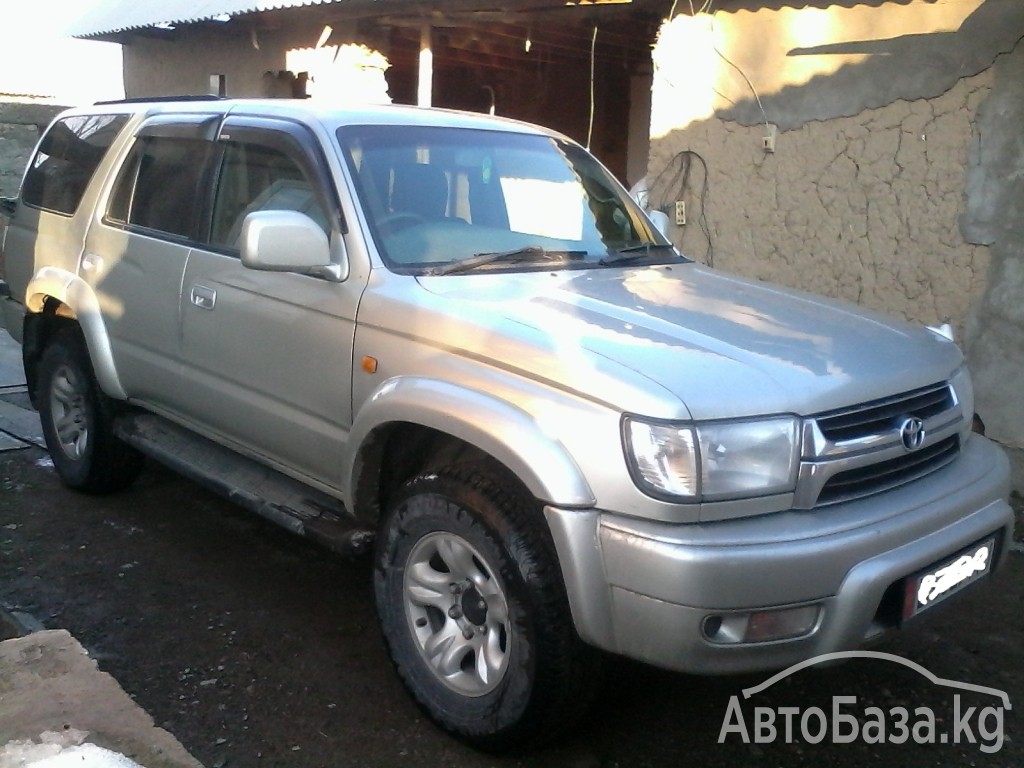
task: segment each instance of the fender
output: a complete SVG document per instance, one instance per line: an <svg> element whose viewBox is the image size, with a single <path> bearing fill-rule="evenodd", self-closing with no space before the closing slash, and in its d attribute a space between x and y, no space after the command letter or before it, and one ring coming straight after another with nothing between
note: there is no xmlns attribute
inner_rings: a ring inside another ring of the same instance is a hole
<svg viewBox="0 0 1024 768"><path fill-rule="evenodd" d="M355 468L359 449L373 430L385 424L401 422L424 426L460 439L480 449L502 463L519 477L533 495L542 500L567 508L590 508L597 502L594 495L576 462L557 438L543 431L531 415L512 404L487 394L438 379L409 376L389 379L360 408L350 435L349 445L354 447L346 458L344 470L350 490L355 488Z"/></svg>
<svg viewBox="0 0 1024 768"><path fill-rule="evenodd" d="M75 274L59 268L47 266L40 269L27 285L25 305L27 313L42 313L46 299L51 297L60 301L71 309L83 332L96 378L103 392L114 399L124 400L128 398L119 380L114 363L109 336L103 321L99 301L91 286Z"/></svg>

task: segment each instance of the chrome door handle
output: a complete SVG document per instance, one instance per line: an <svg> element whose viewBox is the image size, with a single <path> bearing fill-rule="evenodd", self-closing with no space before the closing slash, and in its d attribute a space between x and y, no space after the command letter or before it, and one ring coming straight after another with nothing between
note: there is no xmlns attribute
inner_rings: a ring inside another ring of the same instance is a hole
<svg viewBox="0 0 1024 768"><path fill-rule="evenodd" d="M192 287L190 296L192 304L200 308L208 310L213 310L216 302L216 290L201 285L197 285Z"/></svg>

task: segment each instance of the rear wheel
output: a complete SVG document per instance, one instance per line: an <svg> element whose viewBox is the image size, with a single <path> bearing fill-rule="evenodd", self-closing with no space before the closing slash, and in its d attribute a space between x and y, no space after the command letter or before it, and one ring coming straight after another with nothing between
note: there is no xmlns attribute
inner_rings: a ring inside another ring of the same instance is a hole
<svg viewBox="0 0 1024 768"><path fill-rule="evenodd" d="M39 369L37 399L45 441L57 472L66 485L79 490L98 493L117 490L130 484L142 468L142 455L115 437L112 428L114 404L98 387L81 333L69 328L59 332L43 353Z"/></svg>
<svg viewBox="0 0 1024 768"><path fill-rule="evenodd" d="M443 728L478 747L497 750L534 745L564 730L586 713L596 687L597 652L582 643L575 632L553 546L542 516L532 500L511 490L489 466L476 464L448 467L418 476L404 485L385 522L376 550L375 591L381 624L394 664L409 690L428 715Z"/></svg>

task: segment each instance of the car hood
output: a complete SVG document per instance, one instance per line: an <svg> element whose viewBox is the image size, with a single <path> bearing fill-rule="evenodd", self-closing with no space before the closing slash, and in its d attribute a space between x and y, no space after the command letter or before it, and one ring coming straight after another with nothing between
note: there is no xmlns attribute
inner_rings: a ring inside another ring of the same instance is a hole
<svg viewBox="0 0 1024 768"><path fill-rule="evenodd" d="M947 379L963 359L957 346L926 328L902 322L854 306L736 277L692 263L635 268L421 277L417 282L439 302L427 301L446 330L447 342L478 358L485 357L627 411L653 417L709 419L783 413L807 415L881 398Z"/></svg>

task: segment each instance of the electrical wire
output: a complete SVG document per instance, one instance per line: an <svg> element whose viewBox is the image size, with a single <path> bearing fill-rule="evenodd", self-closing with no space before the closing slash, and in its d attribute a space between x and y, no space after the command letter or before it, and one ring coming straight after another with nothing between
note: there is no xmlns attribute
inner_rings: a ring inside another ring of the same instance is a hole
<svg viewBox="0 0 1024 768"><path fill-rule="evenodd" d="M698 12L709 12L714 0L706 0L706 1L699 11L695 10L693 3L693 0L688 0L688 3L691 17L696 16ZM678 0L673 0L672 6L671 6L668 18L670 21L675 18L676 9L678 4Z"/></svg>
<svg viewBox="0 0 1024 768"><path fill-rule="evenodd" d="M699 198L700 213L697 218L698 224L707 244L705 255L705 263L710 267L714 267L714 246L707 214L707 204L709 188L709 170L706 160L698 153L692 150L683 150L676 154L654 179L649 190L649 197L654 198L658 189L663 187L663 191L657 198L663 202L657 209L667 214L677 200L685 200L689 190L692 162L695 158L702 165L703 177ZM663 180L671 170L672 175L663 186Z"/></svg>
<svg viewBox="0 0 1024 768"><path fill-rule="evenodd" d="M700 212L697 219L701 231L706 241L705 263L710 267L714 267L714 245L707 216L707 204L709 189L709 170L706 160L698 153L692 150L683 150L675 155L655 178L650 187L649 196L653 198L669 171L673 174L662 190L658 197L662 202L658 209L667 214L677 200L685 200L689 191L692 162L695 158L702 166L703 176L699 197ZM709 27L713 49L720 58L743 78L753 95L762 115L766 131L770 133L770 122L757 89L744 71L721 51L716 42L715 17L713 10L714 0L707 0L696 10L693 0L688 0L691 17L704 13L709 15ZM669 16L669 21L675 17L678 0L673 0Z"/></svg>
<svg viewBox="0 0 1024 768"><path fill-rule="evenodd" d="M588 128L587 134L586 149L590 151L595 115L595 73L596 41L599 27L595 24L593 31L590 54L590 104Z"/></svg>
<svg viewBox="0 0 1024 768"><path fill-rule="evenodd" d="M753 83L744 71L735 63L724 54L718 47L715 37L714 13L710 18L710 26L712 45L714 51L723 61L734 69L743 78L753 95L760 111L761 112L767 136L771 131L769 119L758 92ZM705 6L709 11L714 0L708 0Z"/></svg>

